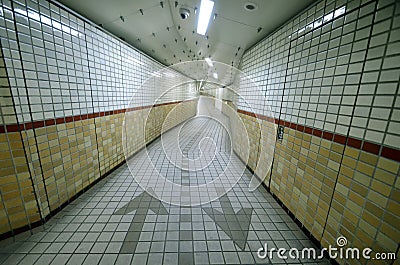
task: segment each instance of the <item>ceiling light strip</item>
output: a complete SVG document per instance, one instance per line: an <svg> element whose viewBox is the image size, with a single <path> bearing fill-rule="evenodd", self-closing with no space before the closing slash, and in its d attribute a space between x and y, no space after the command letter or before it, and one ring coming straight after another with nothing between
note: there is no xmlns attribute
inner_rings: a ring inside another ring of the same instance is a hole
<svg viewBox="0 0 400 265"><path fill-rule="evenodd" d="M210 0L202 0L201 3L200 8L198 21L197 28L197 33L203 35L205 35L206 32L208 27L211 16L212 11L214 6L214 2Z"/></svg>

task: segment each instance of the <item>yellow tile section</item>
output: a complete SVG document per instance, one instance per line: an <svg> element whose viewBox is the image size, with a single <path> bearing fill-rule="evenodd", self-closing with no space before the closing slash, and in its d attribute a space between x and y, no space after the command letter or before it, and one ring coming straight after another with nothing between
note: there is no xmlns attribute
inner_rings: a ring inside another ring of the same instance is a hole
<svg viewBox="0 0 400 265"><path fill-rule="evenodd" d="M0 161L1 165L0 172L0 235L14 229L26 226L34 222L40 221L40 216L35 197L30 176L29 169L27 165L22 140L19 132L12 132L5 134L0 134Z"/></svg>
<svg viewBox="0 0 400 265"><path fill-rule="evenodd" d="M400 163L311 135L305 134L289 128L285 128L284 140L276 142L271 183L271 190L312 234L317 239L326 247L330 244L334 246L338 236L343 235L347 237L349 246L363 248L368 246L376 252L396 252L400 235L399 177ZM241 147L244 136L249 135L250 139L250 153L256 153L258 148L265 143L259 143L259 137L254 118L244 114L239 114L245 125L245 130L237 132L235 151L241 156L246 153ZM374 261L353 261L347 261L347 264L388 264ZM253 169L257 159L250 156L248 165ZM266 122L262 126L262 130L272 131ZM345 264L343 260L338 260L340 264Z"/></svg>
<svg viewBox="0 0 400 265"><path fill-rule="evenodd" d="M236 112L236 108L232 102L225 102L222 109L223 113L227 115L230 119L232 136L233 140L232 142L235 153L250 167L258 178L262 179L265 184L269 187L270 175L270 170L273 160L276 135L276 127L274 123L256 118L242 113Z"/></svg>
<svg viewBox="0 0 400 265"><path fill-rule="evenodd" d="M95 118L95 122L96 134L98 146L98 153L100 169L100 173L98 177L107 173L124 160L122 145L122 125L124 114L116 114L107 116Z"/></svg>
<svg viewBox="0 0 400 265"><path fill-rule="evenodd" d="M53 211L73 197L80 191L94 181L99 177L99 167L94 119L84 120L61 124L35 129L36 139L38 147L38 154L40 158L41 166L45 183L45 187L41 187L47 194L50 206L50 210Z"/></svg>
<svg viewBox="0 0 400 265"><path fill-rule="evenodd" d="M35 189L36 195L41 212L43 217L49 215L50 211L45 188L45 184L43 176L41 164L38 150L36 142L35 134L33 130L26 130L28 131L23 130L21 133L24 146L29 169Z"/></svg>
<svg viewBox="0 0 400 265"><path fill-rule="evenodd" d="M274 155L274 148L276 139L276 135L277 127L273 122L262 120L261 129L262 127L261 134L261 142L259 145L259 154L257 168L255 169L255 173L258 177L263 179L265 184L269 187L271 173L270 171L272 166Z"/></svg>
<svg viewBox="0 0 400 265"><path fill-rule="evenodd" d="M400 163L362 151L346 146L343 161L340 171L337 186L336 186L331 208L326 227L322 240L322 244L326 246L330 244L335 245L336 238L341 235L345 236L348 240L348 245L362 249L368 247L372 249L373 253L378 252L391 252L396 253L400 236L400 194L398 184ZM384 262L368 261L361 260L360 262L356 261L347 261L347 264L389 264ZM345 264L344 259L339 262Z"/></svg>
<svg viewBox="0 0 400 265"><path fill-rule="evenodd" d="M123 142L127 150L127 154L132 155L139 150L144 147L144 140L148 143L160 135L163 120L174 105L164 105L153 109L150 113L147 123L150 129L144 134L142 125L149 110L139 110L127 113L131 119L128 137L123 141L123 128L124 114L117 114L78 121L35 129L36 139L39 150L37 152L39 160L32 160L34 171L43 171L44 185L39 181L38 187L40 192L47 192L51 212L66 202L103 175L110 171L125 160ZM196 102L181 103L179 119L175 117L172 123L177 124L190 116L194 116ZM30 146L31 157L36 157L35 146ZM29 130L26 134L33 134Z"/></svg>
<svg viewBox="0 0 400 265"><path fill-rule="evenodd" d="M126 112L124 118L125 124L125 128L123 128L124 132L123 136L122 145L128 155L131 156L137 152L144 147L144 131L143 126L144 120L143 118L147 110L137 110L130 112Z"/></svg>
<svg viewBox="0 0 400 265"><path fill-rule="evenodd" d="M239 113L238 114L241 120L236 122L243 123L244 126L236 125L234 129L234 149L235 151L243 161L247 162L247 165L254 171L256 168L259 156L259 152L260 132L260 125L255 117L249 116L245 114Z"/></svg>
<svg viewBox="0 0 400 265"><path fill-rule="evenodd" d="M166 130L173 127L196 114L197 101L189 101L178 104L172 104L159 106L152 109L139 110L127 113L132 119L130 128L126 128L128 135L123 141L122 135L124 114L118 114L50 126L14 133L0 134L0 161L2 165L0 172L0 234L2 234L40 220L38 203L43 216L48 216L51 211L55 210L103 175L125 160L123 149L123 142L127 151L127 155L132 155L160 135L162 129ZM147 116L146 125L148 130L144 134L143 125ZM164 120L168 116L167 123L162 127ZM36 202L35 191L37 198Z"/></svg>
<svg viewBox="0 0 400 265"><path fill-rule="evenodd" d="M121 114L112 115L103 117L99 117L95 119L96 127L97 141L99 145L99 153L100 173L103 175L125 160L124 148L128 157L134 154L142 148L160 135L163 128L164 121L166 121L164 129L169 129L173 127L196 114L197 101L186 102L157 106L150 109L137 110ZM127 119L126 128L123 125L124 119ZM123 135L122 130L126 130ZM170 114L171 110L175 111Z"/></svg>
<svg viewBox="0 0 400 265"><path fill-rule="evenodd" d="M332 197L341 158L341 151L343 150L339 144L314 136L299 132L289 128L285 128L285 133L282 141L277 141L271 183L271 190L288 208L305 227L319 240L321 239L329 209L330 201Z"/></svg>
<svg viewBox="0 0 400 265"><path fill-rule="evenodd" d="M35 222L40 221L40 215L36 200L25 153L23 140L19 132L10 132L0 134L0 230L0 235L15 229L27 226ZM14 124L18 121L14 110L13 101L5 68L1 46L0 48L0 126L7 124Z"/></svg>
<svg viewBox="0 0 400 265"><path fill-rule="evenodd" d="M336 238L341 235L346 236L349 242L349 246L363 248L368 246L376 252L396 252L400 235L400 193L399 188L400 184L399 177L400 163L311 135L299 132L289 128L285 128L284 140L276 142L271 183L271 190L312 234L317 239L326 247L330 244L335 246ZM243 159L246 153L243 149L245 136L250 138L250 148L246 151L253 154L250 158L248 164L253 170L259 155L257 151L265 142L260 143L255 118L239 113L241 119L245 125L245 129L238 130L234 144L235 151ZM353 261L347 261L347 264L388 264L374 261ZM263 120L262 129L265 135L272 132L272 126ZM260 160L262 169L265 157ZM270 179L268 171L266 182ZM345 261L338 260L342 265Z"/></svg>

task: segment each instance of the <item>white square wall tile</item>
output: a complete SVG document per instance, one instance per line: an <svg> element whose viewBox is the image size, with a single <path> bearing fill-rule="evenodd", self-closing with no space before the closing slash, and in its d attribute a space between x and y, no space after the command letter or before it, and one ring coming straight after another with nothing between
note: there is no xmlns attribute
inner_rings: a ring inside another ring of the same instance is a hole
<svg viewBox="0 0 400 265"><path fill-rule="evenodd" d="M389 124L387 132L391 134L396 134L400 135L400 122L390 121Z"/></svg>
<svg viewBox="0 0 400 265"><path fill-rule="evenodd" d="M362 128L366 128L367 127L368 119L369 118L359 117L353 117L351 126L353 127L354 126Z"/></svg>
<svg viewBox="0 0 400 265"><path fill-rule="evenodd" d="M400 121L400 109L394 109L391 116L391 120L394 121Z"/></svg>
<svg viewBox="0 0 400 265"><path fill-rule="evenodd" d="M332 131L330 132L335 131L336 124L334 123L325 122L323 128L325 130L330 131Z"/></svg>
<svg viewBox="0 0 400 265"><path fill-rule="evenodd" d="M365 134L365 140L380 144L382 143L384 137L384 133L380 132L373 131L371 130L367 130Z"/></svg>
<svg viewBox="0 0 400 265"><path fill-rule="evenodd" d="M349 136L354 137L360 139L362 139L364 136L365 129L353 127L351 127L349 132Z"/></svg>
<svg viewBox="0 0 400 265"><path fill-rule="evenodd" d="M385 132L387 125L388 121L386 120L369 119L367 128L370 129L372 129L378 131Z"/></svg>
<svg viewBox="0 0 400 265"><path fill-rule="evenodd" d="M349 128L348 126L344 126L339 124L337 124L335 130L336 133L343 135L347 135L348 130Z"/></svg>
<svg viewBox="0 0 400 265"><path fill-rule="evenodd" d="M373 108L370 115L372 117L370 118L382 119L387 120L389 117L391 110L387 108Z"/></svg>
<svg viewBox="0 0 400 265"><path fill-rule="evenodd" d="M392 105L394 98L391 96L377 96L379 95L375 96L373 104L374 107L385 107L392 106Z"/></svg>
<svg viewBox="0 0 400 265"><path fill-rule="evenodd" d="M399 147L400 137L399 135L387 134L385 137L384 144L390 146L397 148Z"/></svg>

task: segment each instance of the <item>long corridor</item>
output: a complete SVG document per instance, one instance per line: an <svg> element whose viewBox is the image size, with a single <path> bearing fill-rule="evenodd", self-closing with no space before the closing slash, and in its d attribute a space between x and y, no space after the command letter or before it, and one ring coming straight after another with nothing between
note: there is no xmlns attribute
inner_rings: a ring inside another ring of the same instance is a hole
<svg viewBox="0 0 400 265"><path fill-rule="evenodd" d="M249 186L252 175L246 168L240 177L231 190L222 190L215 200L209 203L195 206L178 206L159 200L151 186L146 193L137 183L131 173L135 173L135 168L148 170L149 166L144 164L144 157L148 157L158 171L168 177L170 182L189 187L200 186L213 181L226 167L231 159L238 169L245 166L232 151L228 130L216 120L205 115L207 111L201 110L199 115L165 133L159 138L128 161L131 171L126 164L120 167L82 196L74 201L43 226L45 230L25 239L0 249L2 262L6 265L17 264L120 264L178 264L182 265L199 264L267 264L271 263L296 264L330 264L325 260L301 260L270 258L261 259L257 257L258 250L267 244L268 248L296 248L300 250L306 247L315 247L312 243L263 186L251 192ZM181 157L181 165L172 163L169 157ZM210 144L201 145L201 139L211 139ZM201 105L207 109L207 99L200 99ZM192 200L189 196L175 196L183 200ZM180 146L176 146L174 140L178 135ZM208 194L201 193L200 197L210 198ZM149 178L150 172L141 172ZM216 190L224 188L220 185ZM224 118L222 113L220 119Z"/></svg>
<svg viewBox="0 0 400 265"><path fill-rule="evenodd" d="M107 265L274 264L393 265L400 262L400 0L43 0L0 0L0 265L27 265L100 264Z"/></svg>

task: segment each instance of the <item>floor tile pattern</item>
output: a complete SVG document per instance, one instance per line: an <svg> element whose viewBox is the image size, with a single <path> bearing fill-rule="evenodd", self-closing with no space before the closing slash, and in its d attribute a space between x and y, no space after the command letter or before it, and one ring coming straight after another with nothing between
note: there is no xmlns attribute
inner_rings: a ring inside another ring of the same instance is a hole
<svg viewBox="0 0 400 265"><path fill-rule="evenodd" d="M230 191L211 203L193 207L181 207L168 204L157 199L151 189L146 192L137 185L126 164L119 168L65 208L44 226L44 230L0 249L0 263L9 265L14 264L149 264L284 264L329 264L329 261L264 259L257 258L257 250L266 243L271 247L299 248L314 247L312 243L268 192L262 186L253 192L248 189L251 174L247 169L237 184ZM207 134L212 134L220 141L216 141L218 150L230 151L223 128L211 119L200 117L193 119L192 123L187 125L187 131L193 133L182 133L181 145L189 160L200 156L197 147L201 137ZM184 185L199 184L212 179L214 170L223 165L225 161L220 161L220 165L214 164L211 169L186 173L181 170L179 175L177 170L168 165L164 154L160 154L159 139L148 148L150 156L155 159L157 169L164 171L172 180ZM201 135L196 134L192 127L201 128ZM216 155L216 160L223 160L223 156Z"/></svg>

